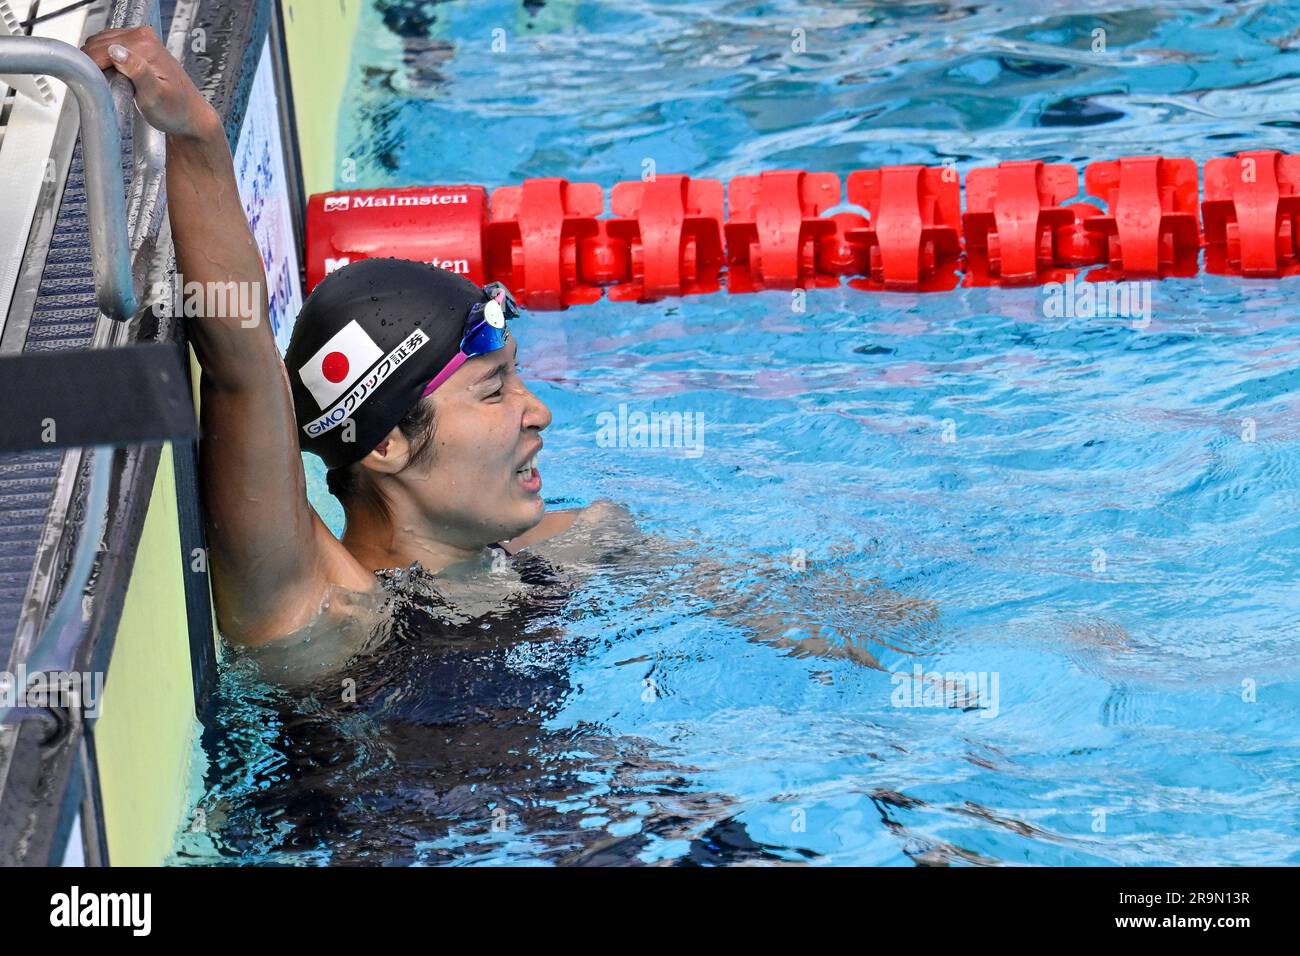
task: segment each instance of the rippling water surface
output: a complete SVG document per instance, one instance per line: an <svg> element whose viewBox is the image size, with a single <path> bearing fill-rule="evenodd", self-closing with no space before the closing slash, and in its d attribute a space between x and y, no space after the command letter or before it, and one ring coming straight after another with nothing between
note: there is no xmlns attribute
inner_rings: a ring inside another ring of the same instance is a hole
<svg viewBox="0 0 1300 956"><path fill-rule="evenodd" d="M1042 289L966 289L927 296L816 289L798 313L786 293L701 297L646 305L607 303L520 320L523 372L555 414L540 467L553 505L609 498L626 505L655 542L589 576L563 600L536 583L525 615L491 617L489 649L451 661L413 640L420 666L374 676L394 697L359 714L328 715L232 664L205 738L206 777L194 795L208 829L180 834L176 861L697 862L1156 864L1300 862L1300 416L1294 280L1252 282L1206 275L1154 284L1150 320L1048 317ZM1139 151L1206 159L1249 147L1297 151L1299 11L1289 5L1254 3L1160 6L1071 2L1068 15L1043 15L1052 4L374 3L356 46L339 150L360 187L470 181L493 187L540 175L611 184L656 169L719 179L776 167L835 170L954 159L960 169L1023 157L1083 164ZM603 447L599 424L626 410L701 416L703 441L698 450ZM313 497L336 528L340 519L312 463ZM305 721L319 731L306 751L289 731Z"/></svg>

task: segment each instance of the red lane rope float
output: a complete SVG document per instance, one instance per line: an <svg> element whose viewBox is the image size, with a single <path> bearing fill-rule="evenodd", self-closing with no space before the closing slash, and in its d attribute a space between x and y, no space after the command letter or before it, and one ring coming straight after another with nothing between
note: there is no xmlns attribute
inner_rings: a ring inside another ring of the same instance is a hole
<svg viewBox="0 0 1300 956"><path fill-rule="evenodd" d="M753 176L734 177L728 188L730 215L725 226L728 258L728 291L744 293L768 289L788 289L838 284L838 276L818 273L816 252L819 240L835 235L837 223L821 214L840 202L840 180L834 173L809 173L802 171L772 171Z"/></svg>
<svg viewBox="0 0 1300 956"><path fill-rule="evenodd" d="M568 305L592 303L602 297L602 287L579 273L579 243L601 235L597 219L604 211L604 195L598 183L571 183L559 178L527 179L522 186L505 186L492 191L491 218L486 228L485 242L489 274L512 290L527 290L527 304L536 309L561 309Z"/></svg>
<svg viewBox="0 0 1300 956"><path fill-rule="evenodd" d="M331 272L352 261L375 257L395 257L430 262L448 270L472 276L487 275L484 237L488 219L488 193L481 185L460 185L313 194L308 201L306 231L306 279L308 291Z"/></svg>
<svg viewBox="0 0 1300 956"><path fill-rule="evenodd" d="M849 202L868 209L868 225L848 231L847 241L864 246L869 256L869 279L849 282L852 286L870 289L938 291L957 287L956 269L961 252L961 196L957 173L954 167L897 166L851 172L848 182Z"/></svg>
<svg viewBox="0 0 1300 956"><path fill-rule="evenodd" d="M1079 176L1072 166L1031 161L971 169L965 179L965 211L956 167L893 166L850 172L846 199L866 212L828 212L842 203L841 182L836 173L783 170L733 178L725 189L720 181L665 174L647 182L619 182L611 188L609 217L600 185L543 177L492 191L473 185L342 191L311 196L307 218L307 289L351 260L390 255L430 262L478 282L501 281L533 309L560 309L601 298L642 301L713 292L724 282L732 293L848 284L869 290L935 291L967 286L1020 286L1062 281L1087 267L1087 281L1194 275L1204 245L1207 271L1258 278L1300 274L1300 157L1264 149L1206 162L1204 200L1198 204L1198 170L1192 159L1142 155L1092 163L1083 171L1087 202L1068 202L1078 194Z"/></svg>
<svg viewBox="0 0 1300 956"><path fill-rule="evenodd" d="M1193 160L1146 156L1091 163L1086 169L1085 178L1088 194L1102 199L1111 213L1087 220L1087 230L1106 236L1108 268L1099 271L1099 278L1188 276L1196 274L1196 259L1201 244L1197 210L1198 170Z"/></svg>
<svg viewBox="0 0 1300 956"><path fill-rule="evenodd" d="M1075 213L1060 204L1078 193L1078 175L1072 166L1028 161L1000 163L998 167L971 170L966 179L967 212L963 216L969 274L973 285L1013 284L1018 285L1060 281L1065 274L1062 267L1099 260L1095 249L1076 250L1071 244Z"/></svg>
<svg viewBox="0 0 1300 956"><path fill-rule="evenodd" d="M604 221L605 236L621 256L626 248L625 281L609 286L610 299L647 301L664 297L716 292L725 256L721 226L724 194L720 180L693 180L683 175L664 175L650 182L620 182L611 189L611 208L616 218ZM612 275L612 270L603 270L602 276ZM590 256L597 256L594 246Z"/></svg>
<svg viewBox="0 0 1300 956"><path fill-rule="evenodd" d="M1297 220L1300 214L1300 156L1286 156L1274 151L1241 152L1236 158L1211 159L1205 166L1205 199L1203 203L1208 271L1258 277L1271 277L1296 274L1300 269L1297 263Z"/></svg>

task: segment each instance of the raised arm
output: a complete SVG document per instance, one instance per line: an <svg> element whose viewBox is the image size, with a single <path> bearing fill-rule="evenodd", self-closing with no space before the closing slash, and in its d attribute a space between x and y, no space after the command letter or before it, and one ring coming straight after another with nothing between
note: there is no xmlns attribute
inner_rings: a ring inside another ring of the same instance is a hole
<svg viewBox="0 0 1300 956"><path fill-rule="evenodd" d="M148 123L166 134L166 169L169 215L182 291L203 290L203 296L186 296L186 305L197 304L199 314L186 321L202 370L200 467L214 599L219 627L230 641L261 644L308 623L316 614L330 584L368 591L375 583L322 523L308 502L287 376L268 321L266 278L260 254L241 205L228 143L219 117L151 29L108 30L91 37L82 48L103 70L117 69L135 84L137 105Z"/></svg>

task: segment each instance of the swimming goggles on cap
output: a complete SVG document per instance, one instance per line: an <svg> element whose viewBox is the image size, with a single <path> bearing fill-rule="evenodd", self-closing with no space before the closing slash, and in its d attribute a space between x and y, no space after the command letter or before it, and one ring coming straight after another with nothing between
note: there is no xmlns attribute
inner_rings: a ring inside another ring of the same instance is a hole
<svg viewBox="0 0 1300 956"><path fill-rule="evenodd" d="M471 306L466 323L466 331L462 339L459 352L425 387L421 397L429 395L442 384L469 359L501 349L507 341L506 320L520 316L519 309L514 299L503 284L494 282L484 287L485 299Z"/></svg>

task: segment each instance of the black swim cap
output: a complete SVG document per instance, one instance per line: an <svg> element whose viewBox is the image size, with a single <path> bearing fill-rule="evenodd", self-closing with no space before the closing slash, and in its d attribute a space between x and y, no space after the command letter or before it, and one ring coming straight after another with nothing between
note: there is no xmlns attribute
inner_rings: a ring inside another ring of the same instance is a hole
<svg viewBox="0 0 1300 956"><path fill-rule="evenodd" d="M458 352L471 306L488 298L484 291L464 277L424 263L394 258L376 258L354 262L328 275L313 290L298 315L284 359L290 380L301 449L319 455L330 470L359 461L379 444L420 399L425 386Z"/></svg>

